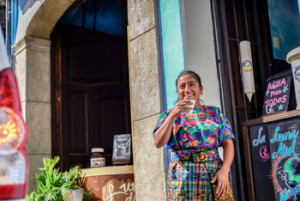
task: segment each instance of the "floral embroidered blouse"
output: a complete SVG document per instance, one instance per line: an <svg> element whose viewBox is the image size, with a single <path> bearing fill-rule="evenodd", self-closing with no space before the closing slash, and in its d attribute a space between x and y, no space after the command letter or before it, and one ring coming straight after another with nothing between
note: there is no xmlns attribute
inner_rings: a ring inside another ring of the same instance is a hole
<svg viewBox="0 0 300 201"><path fill-rule="evenodd" d="M172 130L172 134L167 144L167 147L174 148L215 148L220 147L223 140L230 139L234 140L235 138L230 124L227 118L223 115L218 107L204 105L202 109L198 108L194 108L191 114L183 113L176 118ZM162 125L172 110L172 109L163 112L160 117L154 129L153 134L154 135L156 130Z"/></svg>

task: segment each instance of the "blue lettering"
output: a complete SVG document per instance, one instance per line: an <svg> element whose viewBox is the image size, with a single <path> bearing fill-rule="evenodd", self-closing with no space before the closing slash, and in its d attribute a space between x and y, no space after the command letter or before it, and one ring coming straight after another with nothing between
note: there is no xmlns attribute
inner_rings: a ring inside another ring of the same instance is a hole
<svg viewBox="0 0 300 201"><path fill-rule="evenodd" d="M275 130L275 132L274 136L270 141L271 143L275 143L277 141L282 141L295 139L298 135L299 131L297 129L297 133L296 130L293 130L291 133L290 131L283 133L279 133L280 128L278 125Z"/></svg>
<svg viewBox="0 0 300 201"><path fill-rule="evenodd" d="M300 185L295 186L294 188L290 189L286 189L285 187L284 192L285 193L280 192L280 201L285 201L289 199L291 197L293 197L293 200L296 201L297 199L297 193L298 195L300 191L299 186Z"/></svg>
<svg viewBox="0 0 300 201"><path fill-rule="evenodd" d="M283 195L281 191L280 194L280 201L286 201L289 197L288 190L286 189L284 189L284 191Z"/></svg>
<svg viewBox="0 0 300 201"><path fill-rule="evenodd" d="M292 144L292 146L287 146L282 142L280 142L280 144L278 148L277 152L273 152L272 154L272 158L274 159L278 156L280 155L284 157L285 156L294 154L292 155L299 155L295 153L295 150L296 138L294 138Z"/></svg>
<svg viewBox="0 0 300 201"><path fill-rule="evenodd" d="M254 148L255 147L258 145L267 142L265 140L265 136L264 134L261 138L261 134L263 130L263 127L260 127L258 133L258 138L253 140L252 145L253 143Z"/></svg>
<svg viewBox="0 0 300 201"><path fill-rule="evenodd" d="M275 130L275 134L274 138L273 138L269 141L272 143L276 142L277 134L277 133L280 129L280 128L278 125Z"/></svg>
<svg viewBox="0 0 300 201"><path fill-rule="evenodd" d="M295 139L294 137L292 145L292 149L293 155L297 155L295 156L299 155L295 153L296 137Z"/></svg>

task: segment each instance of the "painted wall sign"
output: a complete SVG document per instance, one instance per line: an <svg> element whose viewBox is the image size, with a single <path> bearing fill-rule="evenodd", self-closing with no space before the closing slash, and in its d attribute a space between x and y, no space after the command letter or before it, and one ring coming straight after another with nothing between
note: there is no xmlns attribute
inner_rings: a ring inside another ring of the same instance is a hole
<svg viewBox="0 0 300 201"><path fill-rule="evenodd" d="M250 127L251 156L253 173L253 177L256 201L273 200L277 201L300 200L300 139L299 135L300 127L300 117L287 120L278 121Z"/></svg>
<svg viewBox="0 0 300 201"><path fill-rule="evenodd" d="M134 181L131 179L124 180L114 179L110 179L102 189L102 200L105 201L135 201L135 190Z"/></svg>
<svg viewBox="0 0 300 201"><path fill-rule="evenodd" d="M290 97L290 93L292 85L291 81L292 79L291 75L286 75L286 76L275 79L268 79L265 92L263 108L262 115L269 114L279 111L287 111Z"/></svg>

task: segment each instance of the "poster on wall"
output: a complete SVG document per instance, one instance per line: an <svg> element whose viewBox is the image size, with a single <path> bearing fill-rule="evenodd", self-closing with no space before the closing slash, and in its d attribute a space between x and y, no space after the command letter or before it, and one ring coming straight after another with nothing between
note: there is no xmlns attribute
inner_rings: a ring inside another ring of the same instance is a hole
<svg viewBox="0 0 300 201"><path fill-rule="evenodd" d="M291 81L293 77L289 74L280 73L282 74L280 75L274 75L268 78L267 82L266 87L263 106L262 113L262 115L270 114L275 112L282 111L287 111L289 103L291 87L292 83Z"/></svg>

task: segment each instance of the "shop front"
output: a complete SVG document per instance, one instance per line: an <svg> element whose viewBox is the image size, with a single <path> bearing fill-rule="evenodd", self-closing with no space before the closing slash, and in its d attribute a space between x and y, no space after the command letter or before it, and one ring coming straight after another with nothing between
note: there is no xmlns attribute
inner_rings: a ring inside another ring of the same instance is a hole
<svg viewBox="0 0 300 201"><path fill-rule="evenodd" d="M298 196L298 130L297 92L296 87L298 64L294 64L294 71L286 60L287 54L293 49L300 46L299 15L299 8L297 0L284 4L279 0L274 1L244 0L219 1L215 0L207 1L192 0L186 1L169 0L147 1L140 0L116 1L93 1L46 0L24 3L17 22L18 28L14 36L15 70L19 85L23 116L28 126L29 191L33 190L35 183L34 175L42 165L42 158L59 155L61 159L60 168L67 169L77 163L81 164L90 186L100 198L109 200L114 193L127 195L119 199L154 200L166 200L166 184L168 165L170 156L168 148L156 149L153 144L152 132L155 124L163 110L173 107L177 98L175 80L181 70L192 70L198 73L203 80L204 92L203 100L205 104L218 106L231 121L236 138L235 145L235 157L231 170L231 181L236 200L286 200L292 196ZM132 141L130 161L123 164L113 163L114 136L118 134L130 134ZM105 167L90 168L91 148L103 148L106 161ZM263 190L258 186L262 172L256 171L263 169L267 182ZM242 70L244 66L248 73L252 70L253 79L246 81ZM248 53L244 58L240 42L247 41ZM244 91L247 85L255 86L249 91ZM279 176L267 177L277 171ZM281 171L281 167L287 167L286 171ZM281 183L275 183L280 176Z"/></svg>
<svg viewBox="0 0 300 201"><path fill-rule="evenodd" d="M287 200L291 198L297 199L299 187L295 179L299 170L298 162L297 139L298 128L297 117L300 113L297 109L297 92L299 63L290 61L290 57L296 60L298 54L300 42L299 37L299 6L296 0L288 3L281 1L212 1L208 2L198 1L166 1L160 0L158 4L160 27L160 37L163 65L163 74L165 102L164 109L172 108L176 100L175 80L179 72L183 70L193 70L198 73L203 80L204 92L203 100L205 104L219 106L232 123L236 138L235 145L235 157L231 170L231 181L236 200ZM290 168L280 172L284 165ZM282 177L280 182L277 177Z"/></svg>

